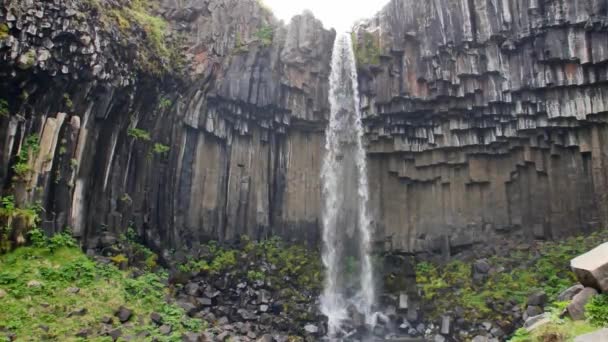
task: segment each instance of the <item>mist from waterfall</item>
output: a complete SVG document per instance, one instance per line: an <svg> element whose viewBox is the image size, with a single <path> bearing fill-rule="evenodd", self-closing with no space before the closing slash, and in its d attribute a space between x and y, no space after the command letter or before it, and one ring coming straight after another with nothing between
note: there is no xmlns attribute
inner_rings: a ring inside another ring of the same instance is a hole
<svg viewBox="0 0 608 342"><path fill-rule="evenodd" d="M326 268L325 286L321 298L321 312L328 317L328 336L335 337L344 334L343 324L357 315L364 317L367 324L373 324L374 318L373 310L375 299L374 279L370 252L371 224L367 209L369 195L366 165L366 154L362 143L363 133L360 113L356 64L350 35L344 34L337 37L334 44L331 68L329 97L331 109L330 120L326 133L326 153L322 168L323 200L323 262Z"/></svg>

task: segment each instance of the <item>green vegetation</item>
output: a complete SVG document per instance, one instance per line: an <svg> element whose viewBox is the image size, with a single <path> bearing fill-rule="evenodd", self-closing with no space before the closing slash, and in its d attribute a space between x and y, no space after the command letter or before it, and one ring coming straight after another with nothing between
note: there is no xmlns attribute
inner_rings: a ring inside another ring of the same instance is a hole
<svg viewBox="0 0 608 342"><path fill-rule="evenodd" d="M31 171L31 158L35 158L40 151L39 140L38 135L29 135L25 140L18 155L16 157L16 161L13 166L13 170L16 178L20 180L24 180Z"/></svg>
<svg viewBox="0 0 608 342"><path fill-rule="evenodd" d="M70 94L64 93L63 95L65 106L70 110L74 109L73 108L73 103L69 95Z"/></svg>
<svg viewBox="0 0 608 342"><path fill-rule="evenodd" d="M4 116L5 117L9 116L10 113L8 103L5 99L0 99L0 117Z"/></svg>
<svg viewBox="0 0 608 342"><path fill-rule="evenodd" d="M18 208L15 204L13 196L8 196L0 198L0 254L10 251L16 245L25 243L25 235L29 230L34 228L38 223L40 219L38 214L40 209L38 205L29 206L25 208Z"/></svg>
<svg viewBox="0 0 608 342"><path fill-rule="evenodd" d="M528 295L537 290L544 290L552 302L561 291L563 291L577 282L568 265L571 259L593 248L608 238L608 231L602 231L586 237L571 238L561 242L547 242L540 244L536 251L521 250L515 251L506 257L492 257L488 262L498 271L490 273L484 281L477 282L473 281L471 264L456 260L442 267L425 262L417 263L416 281L422 292L423 300L432 304L432 317L437 317L451 308L458 306L465 310L465 318L470 321L481 320L508 320L510 317L503 317L502 308L510 301L514 301L524 309Z"/></svg>
<svg viewBox="0 0 608 342"><path fill-rule="evenodd" d="M76 247L77 243L67 234L60 234L48 240L41 231L35 230L30 234L31 246L20 248L10 253L0 257L0 289L6 293L0 300L2 307L0 311L0 329L15 334L18 340L26 339L40 341L56 340L71 341L85 340L74 336L81 330L89 329L91 334L87 339L98 341L113 341L109 336L100 336L102 318L111 317L121 305L134 311L134 315L130 320L139 324L120 324L117 318L113 319L113 328L121 328L123 336L135 336L142 332L150 332L149 340L170 341L180 341L181 334L186 331L198 331L203 328L204 323L199 320L188 318L180 307L165 301L167 276L164 272L154 273L146 272L138 276L128 271L121 271L114 266L97 263L88 258ZM164 323L172 326L173 330L169 336L162 336L157 326L150 321L150 315L154 311L161 315Z"/></svg>
<svg viewBox="0 0 608 342"><path fill-rule="evenodd" d="M9 35L9 28L7 24L5 23L0 23L0 40L7 38Z"/></svg>
<svg viewBox="0 0 608 342"><path fill-rule="evenodd" d="M608 294L600 294L600 295L593 297L585 307L586 313L587 318L592 325L598 327L608 327Z"/></svg>
<svg viewBox="0 0 608 342"><path fill-rule="evenodd" d="M125 43L130 40L133 36L138 36L142 38L144 44L143 48L139 49L137 64L142 70L155 75L161 75L168 71L176 71L181 65L183 58L178 49L168 37L169 24L162 18L153 14L158 3L153 1L145 0L135 0L124 2L119 5L111 5L107 3L102 4L95 0L89 0L87 6L97 9L101 16L102 23L108 28L113 26L117 27Z"/></svg>
<svg viewBox="0 0 608 342"><path fill-rule="evenodd" d="M356 60L358 66L369 65L380 65L380 59L381 51L379 42L373 34L366 31L363 33L362 41L358 41L356 33L352 32L352 40L354 52Z"/></svg>
<svg viewBox="0 0 608 342"><path fill-rule="evenodd" d="M173 104L171 100L168 98L164 97L160 99L159 104L159 109L164 110L165 110L169 109L172 105Z"/></svg>
<svg viewBox="0 0 608 342"><path fill-rule="evenodd" d="M156 154L163 154L168 152L169 150L170 152L170 147L162 144L160 143L155 143L153 148L153 152Z"/></svg>
<svg viewBox="0 0 608 342"><path fill-rule="evenodd" d="M36 59L36 53L34 49L31 49L19 58L19 63L18 67L22 70L27 70L31 68L35 65Z"/></svg>
<svg viewBox="0 0 608 342"><path fill-rule="evenodd" d="M241 35L239 31L236 32L235 41L235 52L238 53L245 53L249 51L248 45L243 42Z"/></svg>
<svg viewBox="0 0 608 342"><path fill-rule="evenodd" d="M269 25L268 24L264 24L256 31L255 35L257 39L261 42L262 46L267 47L268 47L272 44L274 36L274 32L273 28Z"/></svg>
<svg viewBox="0 0 608 342"><path fill-rule="evenodd" d="M301 246L293 245L289 246L276 237L265 241L259 242L250 241L247 237L242 237L241 248L229 249L224 248L215 242L211 242L203 247L208 251L208 257L198 260L191 260L179 267L182 272L201 272L212 275L218 275L228 273L251 280L265 280L282 290L290 284L285 284L285 279L289 279L299 287L314 291L319 290L322 282L322 268L318 255ZM259 265L264 263L274 265L276 271L258 267L253 265Z"/></svg>
<svg viewBox="0 0 608 342"><path fill-rule="evenodd" d="M573 321L569 319L560 319L556 317L552 317L552 322L535 330L530 333L524 328L518 329L514 335L510 340L510 342L539 342L554 341L573 342L575 337L598 330L587 322L583 321Z"/></svg>
<svg viewBox="0 0 608 342"><path fill-rule="evenodd" d="M151 138L150 133L142 129L134 128L128 130L128 136L132 137L136 140L149 141L151 141Z"/></svg>

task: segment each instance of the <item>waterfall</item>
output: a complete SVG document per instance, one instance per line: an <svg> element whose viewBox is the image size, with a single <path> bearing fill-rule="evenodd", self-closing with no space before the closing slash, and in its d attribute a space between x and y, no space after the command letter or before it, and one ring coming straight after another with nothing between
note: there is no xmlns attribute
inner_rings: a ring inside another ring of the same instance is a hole
<svg viewBox="0 0 608 342"><path fill-rule="evenodd" d="M326 152L321 173L323 188L323 262L326 268L325 286L321 298L321 312L328 317L329 337L335 337L344 333L342 325L355 315L364 316L366 324L373 324L374 318L373 308L375 300L374 278L370 253L371 237L371 224L367 209L369 195L366 165L366 154L362 143L363 133L359 102L356 64L350 35L344 34L337 37L333 49L330 80L330 91L329 96L331 111L329 124L326 130Z"/></svg>

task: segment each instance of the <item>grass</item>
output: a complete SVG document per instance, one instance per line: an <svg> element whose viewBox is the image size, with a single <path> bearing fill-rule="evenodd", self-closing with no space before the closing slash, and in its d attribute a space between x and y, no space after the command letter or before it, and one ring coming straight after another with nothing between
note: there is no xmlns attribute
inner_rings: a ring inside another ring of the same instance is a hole
<svg viewBox="0 0 608 342"><path fill-rule="evenodd" d="M96 263L83 254L70 237L63 234L58 238L44 240L29 247L23 247L0 257L0 288L7 293L5 297L0 299L0 331L4 328L16 336L18 341L32 340L41 341L45 340L78 341L75 335L82 329L91 329L92 335L88 338L95 341L111 341L110 337L98 335L103 317L113 317L115 311L122 305L134 311L134 317L130 320L138 324L122 325L115 319L113 325L122 329L123 336L135 336L141 332L148 332L161 341L179 341L184 331L198 331L204 326L201 321L187 318L181 308L165 301L167 293L165 284L166 274L148 272L138 277L134 277L127 271L121 271L113 265L104 265ZM168 336L161 336L157 328L150 320L150 315L153 311L161 314L165 323L173 326L173 333ZM83 308L88 311L82 316L74 315L70 316L70 313ZM27 286L32 281L40 282L40 286ZM73 293L67 290L76 287L81 290L77 293ZM38 231L38 240L43 239Z"/></svg>
<svg viewBox="0 0 608 342"><path fill-rule="evenodd" d="M513 342L570 342L574 341L574 338L597 330L598 328L594 327L585 321L573 321L569 319L565 319L561 320L557 319L553 319L552 322L535 330L530 333L523 328L518 330L514 336L508 341Z"/></svg>
<svg viewBox="0 0 608 342"><path fill-rule="evenodd" d="M442 266L425 262L417 263L416 282L422 292L422 299L427 303L432 303L431 316L435 318L454 307L459 306L465 310L465 318L469 321L494 320L498 321L510 319L502 314L500 309L510 301L514 301L524 309L528 295L537 290L546 291L550 301L554 301L559 293L576 283L575 275L570 269L570 260L575 257L595 247L608 239L608 231L601 231L586 237L577 237L558 242L546 242L541 244L534 251L516 251L505 257L496 256L489 259L489 263L495 268L504 270L491 274L482 282L474 282L472 275L472 264L460 261L454 261ZM499 310L493 309L498 306Z"/></svg>

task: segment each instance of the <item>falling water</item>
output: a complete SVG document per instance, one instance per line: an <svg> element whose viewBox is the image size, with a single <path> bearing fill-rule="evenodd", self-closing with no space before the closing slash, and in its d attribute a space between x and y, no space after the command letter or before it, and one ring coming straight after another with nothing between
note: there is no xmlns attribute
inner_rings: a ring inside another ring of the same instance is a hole
<svg viewBox="0 0 608 342"><path fill-rule="evenodd" d="M370 254L370 221L367 210L368 195L368 186L365 151L362 142L363 132L360 114L356 65L350 36L345 34L337 37L334 44L331 68L329 97L331 109L330 121L326 133L326 153L322 169L323 196L324 200L323 221L323 238L324 242L323 261L327 271L324 291L321 297L321 312L328 317L329 337L335 337L343 334L343 324L355 315L363 315L367 324L373 324L374 317L373 310L375 295L372 266Z"/></svg>

